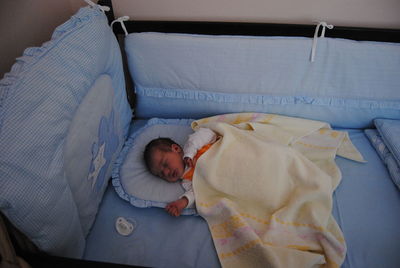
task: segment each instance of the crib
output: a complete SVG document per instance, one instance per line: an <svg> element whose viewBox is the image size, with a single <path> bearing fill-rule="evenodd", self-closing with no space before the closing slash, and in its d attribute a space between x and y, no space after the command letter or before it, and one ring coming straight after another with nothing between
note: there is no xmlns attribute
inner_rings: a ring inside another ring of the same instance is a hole
<svg viewBox="0 0 400 268"><path fill-rule="evenodd" d="M40 47L27 49L0 82L0 208L12 234L18 254L32 263L48 260L85 265L164 267L221 267L221 261L207 223L197 212L196 207L186 208L182 216L175 218L168 215L162 208L182 193L181 185L158 182L145 170L142 157L143 147L151 138L163 135L174 137L181 145L192 131L190 125L195 120L212 116L239 113L271 114L327 122L336 131L345 131L366 162L362 163L337 156L335 160L341 172L341 181L333 193L331 213L344 235L347 251L341 267L400 267L400 233L396 230L400 224L400 172L399 167L400 89L400 30L339 27L326 29L327 23L319 24L324 36L319 35L315 25L293 25L248 23L129 21L115 20L114 15L104 5L111 5L111 1L100 1L99 5L85 7L55 30L51 40ZM19 241L22 236L32 244L28 247Z"/></svg>

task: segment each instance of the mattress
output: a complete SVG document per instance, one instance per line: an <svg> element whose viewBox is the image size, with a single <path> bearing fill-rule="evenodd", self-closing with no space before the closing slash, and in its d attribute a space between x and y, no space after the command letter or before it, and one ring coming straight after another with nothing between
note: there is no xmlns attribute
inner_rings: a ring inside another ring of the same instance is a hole
<svg viewBox="0 0 400 268"><path fill-rule="evenodd" d="M183 216L176 218L169 216L163 209L155 208L136 208L120 198L110 184L104 197L94 225L88 237L84 258L88 260L92 260L153 267L220 267L219 263L206 222L200 216ZM360 163L338 157L336 161L342 173L342 181L334 193L334 201L333 214L344 234L348 248L347 255L342 267L400 267L400 255L397 251L400 247L400 233L397 229L400 225L400 193L390 178L387 170L362 130L346 129L339 129L349 131L351 140L367 161L367 163ZM119 234L115 227L116 222L119 217L123 217L134 224L134 228L131 234L126 236ZM136 131L145 124L147 120L135 120L130 131Z"/></svg>

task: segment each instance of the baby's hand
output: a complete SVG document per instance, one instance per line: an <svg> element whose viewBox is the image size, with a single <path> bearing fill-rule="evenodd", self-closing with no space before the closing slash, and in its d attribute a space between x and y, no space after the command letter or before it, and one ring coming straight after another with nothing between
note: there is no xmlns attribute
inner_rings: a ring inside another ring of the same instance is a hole
<svg viewBox="0 0 400 268"><path fill-rule="evenodd" d="M191 158L187 157L186 158L185 156L184 161L186 165L187 166L191 168L194 166L193 161Z"/></svg>
<svg viewBox="0 0 400 268"><path fill-rule="evenodd" d="M166 211L171 215L176 217L180 215L183 209L187 206L188 202L188 200L186 197L182 197L182 198L168 204L165 208Z"/></svg>

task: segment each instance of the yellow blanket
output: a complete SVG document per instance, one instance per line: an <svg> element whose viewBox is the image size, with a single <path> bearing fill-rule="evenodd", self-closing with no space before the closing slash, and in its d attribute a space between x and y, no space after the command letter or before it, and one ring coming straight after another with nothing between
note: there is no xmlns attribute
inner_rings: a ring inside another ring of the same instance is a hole
<svg viewBox="0 0 400 268"><path fill-rule="evenodd" d="M243 113L210 117L193 122L192 128L207 127L218 133L221 137L197 162L193 182L198 212L208 223L221 264L225 267L317 267L321 266L332 267L339 267L344 259L346 251L345 241L340 229L331 214L332 206L332 193L341 180L341 174L334 161L336 154L358 161L364 161L361 155L353 145L345 132L332 131L327 123L315 121L269 114Z"/></svg>

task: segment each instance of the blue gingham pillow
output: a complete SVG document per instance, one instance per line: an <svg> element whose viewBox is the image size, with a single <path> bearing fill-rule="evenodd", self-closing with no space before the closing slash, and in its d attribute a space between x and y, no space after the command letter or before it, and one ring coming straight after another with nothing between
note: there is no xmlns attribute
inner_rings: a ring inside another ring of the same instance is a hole
<svg viewBox="0 0 400 268"><path fill-rule="evenodd" d="M40 47L26 49L23 56L18 58L11 71L0 82L0 209L14 225L29 237L39 248L52 254L80 258L85 250L85 237L93 222L111 172L110 167L122 145L128 129L131 113L126 97L121 57L118 44L107 22L106 16L97 8L86 7L56 29L51 40Z"/></svg>

